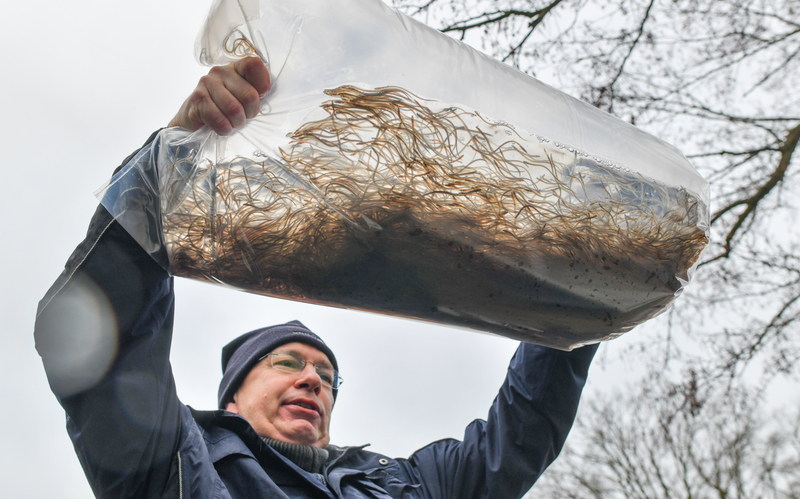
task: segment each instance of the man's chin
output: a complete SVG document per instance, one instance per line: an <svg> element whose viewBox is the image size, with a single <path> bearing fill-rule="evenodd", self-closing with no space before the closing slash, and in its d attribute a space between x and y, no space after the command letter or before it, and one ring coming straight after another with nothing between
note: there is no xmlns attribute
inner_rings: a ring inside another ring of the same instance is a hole
<svg viewBox="0 0 800 499"><path fill-rule="evenodd" d="M326 446L329 439L327 436L321 436L321 432L313 425L309 422L304 420L295 420L290 425L286 432L284 432L278 440L280 440L295 444L322 447Z"/></svg>

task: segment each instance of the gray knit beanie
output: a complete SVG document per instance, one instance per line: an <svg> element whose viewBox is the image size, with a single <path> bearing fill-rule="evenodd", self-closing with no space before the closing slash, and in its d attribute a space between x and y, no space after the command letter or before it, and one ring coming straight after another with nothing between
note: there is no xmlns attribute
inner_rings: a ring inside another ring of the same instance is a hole
<svg viewBox="0 0 800 499"><path fill-rule="evenodd" d="M287 343L298 342L312 346L326 355L334 368L338 371L338 365L334 354L321 338L307 328L297 320L284 324L266 327L243 334L226 345L222 350L222 365L223 375L218 392L218 400L219 408L223 410L232 399L249 372L262 357L279 346ZM334 390L333 395L335 399L339 390Z"/></svg>

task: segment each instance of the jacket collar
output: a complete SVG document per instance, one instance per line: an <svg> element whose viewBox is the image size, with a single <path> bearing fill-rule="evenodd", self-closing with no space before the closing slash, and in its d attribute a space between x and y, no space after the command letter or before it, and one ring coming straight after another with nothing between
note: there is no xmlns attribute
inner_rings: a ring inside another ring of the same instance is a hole
<svg viewBox="0 0 800 499"><path fill-rule="evenodd" d="M316 479L264 442L247 421L237 414L222 410L208 411L201 411L188 407L202 432L212 462L216 462L229 455L238 454L249 456L260 462L263 468L278 470L302 477L304 481L330 495L330 491ZM347 475L363 475L365 471L349 466L351 460L360 461L356 456L368 445L344 447L329 446L330 457L323 467L322 473L334 489L339 490L341 480Z"/></svg>

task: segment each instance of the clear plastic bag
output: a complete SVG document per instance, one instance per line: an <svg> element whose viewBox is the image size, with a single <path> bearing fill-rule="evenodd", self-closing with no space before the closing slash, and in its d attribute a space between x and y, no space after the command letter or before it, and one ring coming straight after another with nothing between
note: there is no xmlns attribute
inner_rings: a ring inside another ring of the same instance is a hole
<svg viewBox="0 0 800 499"><path fill-rule="evenodd" d="M171 274L211 281L266 295L384 313L473 328L563 349L615 337L663 311L687 283L707 240L708 186L677 149L609 115L541 83L395 11L378 0L216 0L195 45L201 64L222 65L248 55L258 55L268 64L274 87L262 101L262 113L226 138L204 129L194 132L166 128L97 194L102 203Z"/></svg>

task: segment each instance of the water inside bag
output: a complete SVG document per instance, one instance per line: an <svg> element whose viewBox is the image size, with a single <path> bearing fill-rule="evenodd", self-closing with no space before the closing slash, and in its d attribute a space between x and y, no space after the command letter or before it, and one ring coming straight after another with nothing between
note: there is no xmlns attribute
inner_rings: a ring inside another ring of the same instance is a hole
<svg viewBox="0 0 800 499"><path fill-rule="evenodd" d="M361 88L347 85L326 90L323 117L300 125L277 155L255 152L223 163L197 159L197 148L176 148L170 165L159 169L161 221L171 274L208 280L267 295L378 312L473 328L564 349L617 336L664 310L685 284L706 242L708 207L690 191L653 180L585 152L489 118L476 111L421 98L400 87Z"/></svg>

